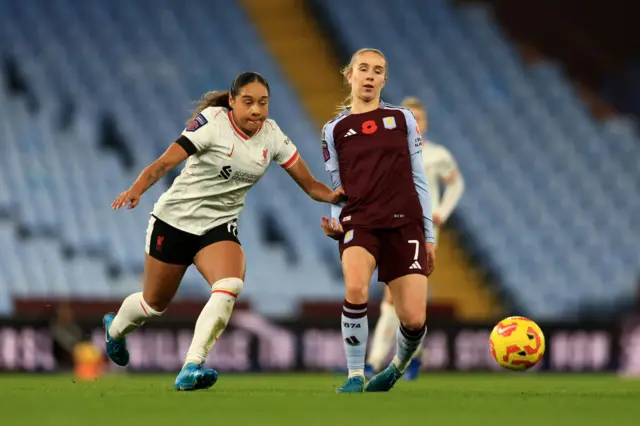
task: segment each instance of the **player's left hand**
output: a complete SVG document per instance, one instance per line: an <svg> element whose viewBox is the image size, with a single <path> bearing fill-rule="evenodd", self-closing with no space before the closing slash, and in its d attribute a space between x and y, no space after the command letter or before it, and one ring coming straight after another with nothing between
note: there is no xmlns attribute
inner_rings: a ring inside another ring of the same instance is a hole
<svg viewBox="0 0 640 426"><path fill-rule="evenodd" d="M343 188L341 187L331 193L328 202L331 204L337 204L343 201L346 201L346 195Z"/></svg>
<svg viewBox="0 0 640 426"><path fill-rule="evenodd" d="M139 192L132 187L125 191L119 194L112 204L112 208L116 210L127 205L127 209L133 209L138 205L141 195Z"/></svg>
<svg viewBox="0 0 640 426"><path fill-rule="evenodd" d="M430 276L433 272L435 268L435 244L426 242L426 246L427 258L427 263L426 272L427 276Z"/></svg>
<svg viewBox="0 0 640 426"><path fill-rule="evenodd" d="M344 235L344 230L341 224L333 218L331 220L326 217L322 217L321 226L326 236L327 236L333 239L338 240Z"/></svg>
<svg viewBox="0 0 640 426"><path fill-rule="evenodd" d="M443 221L441 217L436 213L435 212L432 216L432 220L434 225L437 226L441 226L443 223Z"/></svg>

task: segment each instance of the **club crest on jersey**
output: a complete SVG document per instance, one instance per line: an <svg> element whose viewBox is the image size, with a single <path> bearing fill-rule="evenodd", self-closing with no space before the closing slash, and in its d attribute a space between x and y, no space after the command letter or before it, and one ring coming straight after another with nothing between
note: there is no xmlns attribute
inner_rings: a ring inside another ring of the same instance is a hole
<svg viewBox="0 0 640 426"><path fill-rule="evenodd" d="M346 244L353 240L354 234L354 230L349 230L345 235L344 240L344 244Z"/></svg>
<svg viewBox="0 0 640 426"><path fill-rule="evenodd" d="M396 124L395 117L391 116L387 117L384 117L383 120L384 127L387 129L392 129L396 128Z"/></svg>
<svg viewBox="0 0 640 426"><path fill-rule="evenodd" d="M189 122L186 128L186 131L191 132L193 132L197 130L209 122L207 120L201 113L197 117Z"/></svg>
<svg viewBox="0 0 640 426"><path fill-rule="evenodd" d="M268 162L268 149L265 148L263 151L263 164L267 164Z"/></svg>
<svg viewBox="0 0 640 426"><path fill-rule="evenodd" d="M326 162L330 159L330 153L328 148L328 144L326 140L322 140L322 150L325 163Z"/></svg>

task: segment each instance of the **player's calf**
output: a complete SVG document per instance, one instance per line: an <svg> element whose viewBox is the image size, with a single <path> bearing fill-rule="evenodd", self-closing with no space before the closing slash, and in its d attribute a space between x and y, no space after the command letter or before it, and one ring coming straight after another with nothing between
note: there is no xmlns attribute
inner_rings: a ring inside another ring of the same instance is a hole
<svg viewBox="0 0 640 426"><path fill-rule="evenodd" d="M343 306L343 312L341 318L341 326L345 350L347 357L347 364L349 372L349 378L356 376L360 376L364 378L364 369L366 348L368 337L367 303L357 304L351 303L345 300Z"/></svg>
<svg viewBox="0 0 640 426"><path fill-rule="evenodd" d="M237 298L243 289L243 280L236 278L226 278L215 282L212 286L212 292L209 300L201 312L196 323L192 342L186 356L185 363L185 367L189 364L201 365L226 328L232 313Z"/></svg>
<svg viewBox="0 0 640 426"><path fill-rule="evenodd" d="M119 366L124 366L128 364L129 360L129 355L126 344L125 336L144 324L148 319L162 315L163 311L158 311L154 309L145 301L141 292L128 296L123 302L117 314L109 313L103 318L103 322L105 329L106 351L110 359Z"/></svg>

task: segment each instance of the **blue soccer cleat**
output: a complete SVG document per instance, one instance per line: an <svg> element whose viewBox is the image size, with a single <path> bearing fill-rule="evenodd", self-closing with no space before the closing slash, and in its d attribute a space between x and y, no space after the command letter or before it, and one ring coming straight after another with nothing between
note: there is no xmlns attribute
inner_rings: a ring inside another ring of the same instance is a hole
<svg viewBox="0 0 640 426"><path fill-rule="evenodd" d="M393 363L384 370L373 377L368 383L365 389L365 392L386 392L390 390L394 385L402 376L402 374Z"/></svg>
<svg viewBox="0 0 640 426"><path fill-rule="evenodd" d="M129 362L129 353L127 349L126 340L124 339L116 339L110 336L109 331L115 315L114 313L107 313L103 318L103 323L105 330L106 351L109 358L116 364L120 366L126 366Z"/></svg>
<svg viewBox="0 0 640 426"><path fill-rule="evenodd" d="M359 393L363 392L364 388L364 376L354 376L349 378L342 386L335 391L338 393Z"/></svg>
<svg viewBox="0 0 640 426"><path fill-rule="evenodd" d="M177 390L188 391L204 389L208 389L215 384L218 378L218 372L212 369L203 369L204 362L199 363L201 364L189 363L184 366L177 377L174 383L174 388Z"/></svg>
<svg viewBox="0 0 640 426"><path fill-rule="evenodd" d="M369 379L375 375L375 370L373 366L369 364L365 364L364 370L364 374L367 379Z"/></svg>
<svg viewBox="0 0 640 426"><path fill-rule="evenodd" d="M417 357L412 359L406 371L405 370L404 378L407 380L413 380L417 379L418 375L419 375L421 366L421 362L420 358Z"/></svg>

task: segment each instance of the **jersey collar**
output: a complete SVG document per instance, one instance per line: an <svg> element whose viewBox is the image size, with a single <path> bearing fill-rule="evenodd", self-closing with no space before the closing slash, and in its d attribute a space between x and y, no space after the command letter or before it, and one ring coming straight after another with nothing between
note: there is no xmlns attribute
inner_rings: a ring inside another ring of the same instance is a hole
<svg viewBox="0 0 640 426"><path fill-rule="evenodd" d="M379 104L378 109L385 109L389 104L381 100ZM343 113L351 114L351 107L346 107L343 109Z"/></svg>
<svg viewBox="0 0 640 426"><path fill-rule="evenodd" d="M251 138L251 137L244 133L235 123L233 119L232 113L229 109L228 114L228 119L237 135L241 137L242 139L247 140ZM264 124L264 121L259 128L253 136L254 138L260 132Z"/></svg>

